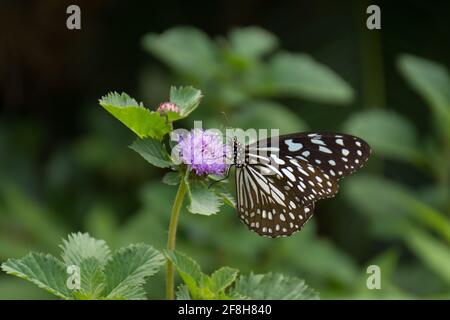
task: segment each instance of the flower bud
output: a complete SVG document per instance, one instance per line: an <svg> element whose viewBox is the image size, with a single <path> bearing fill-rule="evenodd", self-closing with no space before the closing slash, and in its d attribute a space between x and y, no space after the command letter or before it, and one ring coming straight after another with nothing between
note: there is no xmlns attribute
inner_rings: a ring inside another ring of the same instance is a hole
<svg viewBox="0 0 450 320"><path fill-rule="evenodd" d="M176 104L169 102L166 102L162 103L158 106L157 111L158 112L161 114L165 114L168 112L174 112L179 114L180 112L179 108Z"/></svg>

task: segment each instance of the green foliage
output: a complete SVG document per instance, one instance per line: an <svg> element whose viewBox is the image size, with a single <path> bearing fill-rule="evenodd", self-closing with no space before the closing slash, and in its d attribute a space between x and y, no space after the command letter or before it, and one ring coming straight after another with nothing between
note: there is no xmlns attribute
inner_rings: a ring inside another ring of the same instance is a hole
<svg viewBox="0 0 450 320"><path fill-rule="evenodd" d="M425 264L445 281L450 285L450 270L448 267L450 264L450 251L448 246L450 241L445 244L439 241L434 237L424 231L414 227L410 227L408 230L403 236L406 243L410 248Z"/></svg>
<svg viewBox="0 0 450 320"><path fill-rule="evenodd" d="M92 256L93 257L86 257L79 263L81 274L80 288L79 292L74 292L75 297L79 299L101 299L106 285L106 279L105 275L103 271L103 267L104 263L101 263L97 258Z"/></svg>
<svg viewBox="0 0 450 320"><path fill-rule="evenodd" d="M176 27L159 34L149 34L143 37L142 42L144 48L167 65L178 75L193 82L196 87L211 88L208 93L206 108L215 109L222 106L226 109L245 109L247 104L257 98L289 96L302 98L321 103L336 104L347 104L353 100L353 89L334 72L327 67L317 62L308 55L284 52L275 52L266 63L265 58L278 47L278 39L268 31L254 26L250 26L245 28L233 29L226 39L211 40L201 31L191 27ZM254 115L258 115L258 109L252 108ZM188 43L190 50L185 50Z"/></svg>
<svg viewBox="0 0 450 320"><path fill-rule="evenodd" d="M144 48L150 51L167 64L174 69L182 71L192 76L199 77L209 76L214 73L217 67L217 61L215 55L214 48L212 44L204 33L196 29L189 27L178 27L167 31L161 35L151 34L145 36L142 40ZM186 46L189 46L188 51Z"/></svg>
<svg viewBox="0 0 450 320"><path fill-rule="evenodd" d="M261 57L264 55L269 53L273 50L278 46L278 39L274 35L267 31L258 27L251 27L235 29L231 30L229 35L230 49L236 57L246 57L249 59L253 59Z"/></svg>
<svg viewBox="0 0 450 320"><path fill-rule="evenodd" d="M105 266L106 287L104 293L107 299L145 299L145 292L142 285L145 283L145 278L150 276L156 273L165 261L162 255L150 246L143 244L133 244L118 250L113 254L111 258Z"/></svg>
<svg viewBox="0 0 450 320"><path fill-rule="evenodd" d="M233 289L236 294L257 300L314 300L319 299L319 295L305 284L305 281L296 277L289 277L279 274L251 274L247 276L241 276Z"/></svg>
<svg viewBox="0 0 450 320"><path fill-rule="evenodd" d="M145 299L146 297L143 285L145 284L146 278L156 273L165 261L164 256L147 244L134 244L120 249L112 254L105 241L92 238L86 233L77 233L69 235L67 240L63 240L62 249L62 261L51 255L33 252L20 259L10 259L2 264L2 270L9 274L16 276L31 282L62 299ZM68 286L73 270L79 269L80 287L72 289Z"/></svg>
<svg viewBox="0 0 450 320"><path fill-rule="evenodd" d="M136 100L131 98L125 93L119 94L115 92L102 97L99 102L101 106L105 108L109 112L141 138L149 137L159 139L160 139L172 129L163 116L158 112L149 110L144 107L142 103L137 104Z"/></svg>
<svg viewBox="0 0 450 320"><path fill-rule="evenodd" d="M409 227L409 222L420 222L435 230L445 239L450 242L450 223L445 215L419 200L415 198L413 193L393 182L387 180L369 176L358 176L345 183L345 194L354 204L360 208L360 212L364 213L371 218L371 224L376 231L382 232L382 236L391 235L399 236L405 232L405 226Z"/></svg>
<svg viewBox="0 0 450 320"><path fill-rule="evenodd" d="M167 172L163 177L162 182L168 185L176 186L179 185L179 184L181 180L180 178L180 174L177 172Z"/></svg>
<svg viewBox="0 0 450 320"><path fill-rule="evenodd" d="M369 143L373 150L375 155L401 160L408 162L417 162L422 159L422 153L417 149L418 141L414 127L405 119L401 116L391 111L377 110L373 110L356 114L348 120L344 127L345 131L365 139Z"/></svg>
<svg viewBox="0 0 450 320"><path fill-rule="evenodd" d="M262 300L279 299L302 300L319 298L318 294L309 288L303 280L293 277L287 277L280 274L268 274L264 275L260 274L256 275L252 273L248 276L238 276L239 270L227 267L223 267L215 271L209 276L202 272L198 263L186 255L176 251L166 253L168 257L173 262L180 276L185 283L178 288L177 297L180 300L194 299L198 300L221 299L219 300L237 299L255 299Z"/></svg>
<svg viewBox="0 0 450 320"><path fill-rule="evenodd" d="M180 115L175 119L180 119L186 117L197 108L199 104L202 97L201 91L196 89L192 87L181 87L179 88L172 86L170 90L170 101L178 106L180 110ZM177 114L174 115L177 116ZM169 117L170 120L170 114Z"/></svg>
<svg viewBox="0 0 450 320"><path fill-rule="evenodd" d="M82 261L88 258L93 258L101 264L105 264L109 258L111 253L109 248L104 240L98 240L91 237L86 233L77 233L68 235L68 240L63 239L63 244L60 246L62 250L62 259L66 265L80 265Z"/></svg>
<svg viewBox="0 0 450 320"><path fill-rule="evenodd" d="M36 253L31 252L22 259L10 259L6 262L2 264L2 270L9 274L16 276L31 282L62 299L70 299L72 294L66 285L67 276L66 269L66 265L50 254Z"/></svg>
<svg viewBox="0 0 450 320"><path fill-rule="evenodd" d="M353 98L353 90L336 74L316 61L308 55L304 54L283 53L276 54L270 62L269 68L268 89L278 94L302 97L326 103L340 103L345 104L350 102Z"/></svg>
<svg viewBox="0 0 450 320"><path fill-rule="evenodd" d="M446 135L448 141L450 138L450 131L449 127L450 119L450 95L449 91L450 85L450 77L447 69L443 66L435 62L431 61L416 56L405 54L399 57L397 62L399 70L412 87L426 100L434 112L436 121L440 125L442 130Z"/></svg>
<svg viewBox="0 0 450 320"><path fill-rule="evenodd" d="M192 183L187 183L188 187L189 206L187 207L190 212L195 214L210 215L219 212L220 208L223 203L221 197L215 193L213 189L209 188L206 184L198 182L194 182Z"/></svg>
<svg viewBox="0 0 450 320"><path fill-rule="evenodd" d="M151 164L158 167L163 168L167 168L173 165L170 157L161 141L155 139L150 138L138 139L129 147L138 153L147 161Z"/></svg>
<svg viewBox="0 0 450 320"><path fill-rule="evenodd" d="M207 127L278 128L284 133L311 130L340 130L360 135L372 145L374 152L366 168L342 182L340 193L332 200L318 203L316 214L300 233L286 239L264 239L250 232L237 220L235 210L224 205L214 216L181 214L176 246L197 258L204 270L215 270L224 265L233 265L246 274L252 270L258 275L272 271L304 277L326 299L410 299L427 298L448 299L450 291L447 272L449 208L449 167L448 72L443 64L405 54L398 57L398 71L406 80L401 81L390 71L386 95L388 109L362 110L359 102L364 93L358 89L370 87L371 83L360 83L357 75L358 63L338 48L338 41L323 45L311 56L293 52L283 53L276 49L286 47L275 35L256 27L234 29L227 37L214 39L193 28L184 27L172 29L142 40L147 51L167 66L169 72L153 63L139 71L139 96L145 97L146 106L154 106L167 99L167 89L171 83L189 83L205 91L201 107L191 113ZM113 251L130 243L147 242L161 249L167 238L166 230L176 185L180 182L178 172L169 172L163 179L170 185L160 184L164 171L149 165L122 147L133 141L132 135L102 110L78 105L76 109L79 126L70 138L54 136L55 131L27 117L1 117L0 125L0 260L22 257L32 250L57 254L56 243L76 225L107 241ZM282 81L274 85L274 59L283 55L300 66L304 62L323 67L335 76L334 72L318 62L323 61L344 71L338 81L317 78L305 67L281 65L279 79L300 79L304 75L290 70L306 70L304 79L312 78L321 88L311 88L303 79L299 85ZM0 299L44 299L52 296L29 281L3 274L0 278ZM102 298L105 286L95 258L91 256L84 259L80 291L75 298ZM375 263L382 268L382 290L367 290L366 266ZM156 273L150 286L144 286L147 298L164 298L163 273ZM227 204L233 205L233 174L229 184L217 183L212 190ZM332 108L347 100L342 78L357 85L350 95L358 98L350 108ZM186 127L191 126L192 118L182 119L170 113L160 118L166 123ZM179 298L190 299L189 289L183 284L177 292ZM233 295L233 284L225 290L230 298L247 298ZM135 115L152 113L138 109ZM83 96L82 101L93 101L91 96ZM126 118L117 107L110 109ZM385 59L386 65L392 65L395 61ZM128 104L119 100L116 105ZM140 103L128 102L135 107Z"/></svg>

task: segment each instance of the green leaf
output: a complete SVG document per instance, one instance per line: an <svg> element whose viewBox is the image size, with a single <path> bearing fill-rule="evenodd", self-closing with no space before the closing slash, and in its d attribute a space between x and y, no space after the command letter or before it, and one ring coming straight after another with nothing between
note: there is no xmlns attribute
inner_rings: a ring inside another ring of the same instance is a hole
<svg viewBox="0 0 450 320"><path fill-rule="evenodd" d="M171 131L171 126L159 112L151 111L143 106L142 103L137 104L137 101L131 98L125 93L119 94L115 91L114 93L110 93L103 97L99 101L100 105L104 108L141 138L150 137L160 139L166 134Z"/></svg>
<svg viewBox="0 0 450 320"><path fill-rule="evenodd" d="M400 237L405 232L404 228L407 223L414 220L423 223L432 228L442 236L446 241L450 242L450 223L444 214L438 211L419 200L412 192L400 185L382 178L362 175L360 175L348 180L343 188L344 194L353 204L357 206L360 212L367 215L371 220L371 225L376 233L384 238L388 236Z"/></svg>
<svg viewBox="0 0 450 320"><path fill-rule="evenodd" d="M269 85L274 94L281 95L289 95L307 99L318 102L336 104L349 104L353 99L354 93L352 88L341 78L333 71L324 65L317 62L307 54L293 54L284 52L276 54L270 62L269 79Z"/></svg>
<svg viewBox="0 0 450 320"><path fill-rule="evenodd" d="M170 101L178 106L180 110L180 113L178 117L172 116L168 118L175 120L187 117L190 113L194 111L198 106L202 97L201 91L190 86L184 87L179 87L179 88L172 86L170 90Z"/></svg>
<svg viewBox="0 0 450 320"><path fill-rule="evenodd" d="M174 186L179 185L179 184L181 180L180 178L180 174L177 172L167 172L163 177L162 182L168 185Z"/></svg>
<svg viewBox="0 0 450 320"><path fill-rule="evenodd" d="M177 300L191 300L188 287L185 285L179 285L176 292L176 296Z"/></svg>
<svg viewBox="0 0 450 320"><path fill-rule="evenodd" d="M80 266L83 260L92 257L96 259L101 265L105 264L110 257L110 250L105 241L96 239L91 237L88 233L73 233L68 236L68 240L63 239L63 244L59 246L62 250L62 258L67 266L72 265Z"/></svg>
<svg viewBox="0 0 450 320"><path fill-rule="evenodd" d="M402 74L413 88L428 102L435 114L434 114L444 130L450 135L450 76L445 66L439 64L432 61L408 54L402 54L397 61L397 66Z"/></svg>
<svg viewBox="0 0 450 320"><path fill-rule="evenodd" d="M254 26L233 29L229 34L229 39L232 51L237 54L245 57L252 58L258 58L268 53L276 48L278 44L278 40L274 35L267 31L261 28Z"/></svg>
<svg viewBox="0 0 450 320"><path fill-rule="evenodd" d="M443 280L450 284L450 252L448 244L441 241L439 241L421 229L411 226L405 234L404 232L404 240L412 251L432 270L437 274L440 275Z"/></svg>
<svg viewBox="0 0 450 320"><path fill-rule="evenodd" d="M279 134L282 134L301 131L306 131L308 128L307 124L295 113L283 105L274 102L259 100L261 101L252 101L245 104L240 110L240 111L234 114L232 121L236 126L244 129L251 128L259 129L278 128L280 129Z"/></svg>
<svg viewBox="0 0 450 320"><path fill-rule="evenodd" d="M359 268L350 256L341 250L328 239L318 236L315 228L315 221L311 221L296 237L292 238L277 250L279 255L285 257L287 263L292 264L295 269L301 270L313 278L328 282L337 284L343 287L351 287L355 284L356 278ZM304 259L303 255L292 255L292 252L305 252L308 251L308 259ZM332 265L328 261L333 261Z"/></svg>
<svg viewBox="0 0 450 320"><path fill-rule="evenodd" d="M391 111L374 110L354 114L347 122L344 127L345 131L360 137L366 140L372 148L375 155L381 155L390 158L401 160L408 162L416 162L422 158L422 156L417 147L418 145L415 128L408 121L398 114Z"/></svg>
<svg viewBox="0 0 450 320"><path fill-rule="evenodd" d="M145 244L133 244L126 247L122 248L115 252L104 268L104 272L106 277L106 286L104 295L109 299L145 299L145 291L141 288L145 282L145 278L156 273L165 261L164 256L150 246Z"/></svg>
<svg viewBox="0 0 450 320"><path fill-rule="evenodd" d="M223 204L221 198L211 189L210 189L205 185L201 183L194 183L190 185L188 183L188 192L190 203L187 208L189 212L195 214L210 215L219 212L220 208Z"/></svg>
<svg viewBox="0 0 450 320"><path fill-rule="evenodd" d="M222 267L214 272L210 277L212 289L214 293L218 293L225 290L227 288L235 281L239 272L239 270L228 267Z"/></svg>
<svg viewBox="0 0 450 320"><path fill-rule="evenodd" d="M167 257L171 260L185 284L186 284L193 298L196 299L199 294L199 287L203 282L204 276L198 263L186 255L180 252L176 251L172 251L170 252L166 252Z"/></svg>
<svg viewBox="0 0 450 320"><path fill-rule="evenodd" d="M210 77L216 72L218 66L215 49L207 35L197 29L190 27L177 27L168 30L159 35L155 34L149 34L144 36L142 40L143 47L177 72L202 79Z"/></svg>
<svg viewBox="0 0 450 320"><path fill-rule="evenodd" d="M147 161L153 165L162 168L166 168L171 166L172 162L170 157L163 145L162 142L152 138L146 138L144 139L138 139L134 141L130 148L138 153Z"/></svg>
<svg viewBox="0 0 450 320"><path fill-rule="evenodd" d="M49 208L40 203L15 186L0 179L0 201L3 205L1 217L10 223L20 226L27 237L34 239L42 244L42 246L52 246L55 242L60 240L65 234L65 226L58 223L51 218L55 216ZM7 239L0 239L0 253L13 247L20 248L19 242L14 243ZM25 246L25 250L17 251L24 255L29 251L29 247ZM0 234L0 238L5 237L7 233L2 231ZM13 254L19 256L16 252ZM10 256L8 253L5 257Z"/></svg>
<svg viewBox="0 0 450 320"><path fill-rule="evenodd" d="M9 274L16 276L31 282L62 299L72 299L73 296L66 284L68 277L64 264L53 256L48 254L36 253L33 252L20 259L10 259L2 264L2 270Z"/></svg>
<svg viewBox="0 0 450 320"><path fill-rule="evenodd" d="M319 295L305 284L305 281L296 277L290 277L279 274L254 274L252 273L247 276L240 276L236 283L235 287L233 288L234 294L236 294L258 300L314 300L319 299Z"/></svg>
<svg viewBox="0 0 450 320"><path fill-rule="evenodd" d="M236 208L236 202L234 198L230 193L226 192L221 192L219 193L218 193L224 203L233 208Z"/></svg>
<svg viewBox="0 0 450 320"><path fill-rule="evenodd" d="M98 299L102 297L102 293L105 286L106 279L103 271L103 267L98 260L94 257L90 257L83 260L80 265L80 277L81 275L80 288L79 293L86 299Z"/></svg>

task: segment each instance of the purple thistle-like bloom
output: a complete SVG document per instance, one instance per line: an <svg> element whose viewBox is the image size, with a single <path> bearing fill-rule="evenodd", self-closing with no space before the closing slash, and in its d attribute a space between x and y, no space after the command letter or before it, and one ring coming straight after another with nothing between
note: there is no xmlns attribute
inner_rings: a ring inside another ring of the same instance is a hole
<svg viewBox="0 0 450 320"><path fill-rule="evenodd" d="M227 153L228 146L223 143L222 135L216 132L200 129L195 129L181 137L178 146L179 154L182 162L190 166L193 171L198 175L203 175L212 174L223 175L227 170L228 166L225 161Z"/></svg>

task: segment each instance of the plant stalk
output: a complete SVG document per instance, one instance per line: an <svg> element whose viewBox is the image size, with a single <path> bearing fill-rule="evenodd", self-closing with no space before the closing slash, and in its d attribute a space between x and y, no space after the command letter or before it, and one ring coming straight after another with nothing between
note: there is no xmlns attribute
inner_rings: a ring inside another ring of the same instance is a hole
<svg viewBox="0 0 450 320"><path fill-rule="evenodd" d="M167 250L171 251L175 250L176 244L176 238L177 228L179 217L180 211L184 198L186 191L186 185L182 176L174 202L171 213L168 236L167 246ZM171 260L167 258L166 269L166 298L169 300L174 300L175 297L174 292L174 266Z"/></svg>

